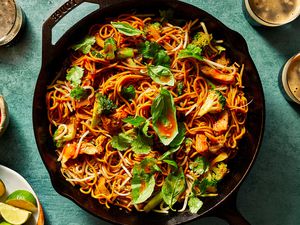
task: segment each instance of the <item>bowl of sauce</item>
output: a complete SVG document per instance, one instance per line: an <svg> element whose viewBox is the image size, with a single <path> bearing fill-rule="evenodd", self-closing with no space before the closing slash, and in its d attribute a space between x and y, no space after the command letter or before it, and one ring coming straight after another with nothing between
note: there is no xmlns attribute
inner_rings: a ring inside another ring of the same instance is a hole
<svg viewBox="0 0 300 225"><path fill-rule="evenodd" d="M300 15L300 0L244 0L244 7L247 12L247 18L250 23L254 25L261 25L270 27L274 27L283 25L293 21Z"/></svg>
<svg viewBox="0 0 300 225"><path fill-rule="evenodd" d="M0 136L2 136L2 135L5 131L8 126L9 120L9 115L7 103L5 101L4 97L0 95Z"/></svg>
<svg viewBox="0 0 300 225"><path fill-rule="evenodd" d="M282 86L286 94L286 98L291 101L296 102L294 103L300 104L300 53L298 53L287 61L282 70Z"/></svg>
<svg viewBox="0 0 300 225"><path fill-rule="evenodd" d="M25 18L24 14L22 10L16 3L14 0L0 0L0 46L6 45L15 39L17 35L20 31L23 26Z"/></svg>

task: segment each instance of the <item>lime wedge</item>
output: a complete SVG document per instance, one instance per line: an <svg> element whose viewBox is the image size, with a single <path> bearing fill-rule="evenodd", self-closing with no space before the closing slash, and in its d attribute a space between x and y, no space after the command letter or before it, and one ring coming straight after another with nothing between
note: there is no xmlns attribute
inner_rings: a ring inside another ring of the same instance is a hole
<svg viewBox="0 0 300 225"><path fill-rule="evenodd" d="M32 213L29 211L17 208L8 204L0 203L0 209L1 215L6 222L16 225L20 225L25 223L28 220Z"/></svg>
<svg viewBox="0 0 300 225"><path fill-rule="evenodd" d="M19 190L15 191L8 196L5 202L6 203L13 206L23 209L33 212L35 212L37 209L37 202L33 194L30 192L26 190Z"/></svg>
<svg viewBox="0 0 300 225"><path fill-rule="evenodd" d="M5 194L6 190L6 188L2 180L0 178L0 197L1 197Z"/></svg>
<svg viewBox="0 0 300 225"><path fill-rule="evenodd" d="M0 225L12 225L12 224L5 221L4 221L0 223Z"/></svg>

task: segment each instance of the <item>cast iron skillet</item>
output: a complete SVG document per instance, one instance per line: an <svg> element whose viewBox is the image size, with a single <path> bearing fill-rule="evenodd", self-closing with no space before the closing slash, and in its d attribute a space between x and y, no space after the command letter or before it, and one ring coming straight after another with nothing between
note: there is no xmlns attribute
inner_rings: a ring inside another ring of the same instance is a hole
<svg viewBox="0 0 300 225"><path fill-rule="evenodd" d="M58 193L70 199L90 213L106 221L117 224L140 225L166 224L171 225L184 223L203 216L217 216L227 220L230 224L241 225L249 224L236 209L236 193L239 186L251 167L257 154L263 136L265 110L263 90L258 73L248 51L247 45L242 36L226 27L219 21L207 13L191 5L177 1L160 1L156 0L146 1L136 0L122 1L116 0L112 1L96 0L69 0L49 17L43 25L42 65L35 89L33 107L33 123L36 141L42 159L50 175L53 186ZM48 131L48 123L45 99L47 87L59 75L64 76L67 65L68 47L84 37L89 27L93 24L101 22L104 18L116 16L122 13L134 10L140 13L157 13L159 9L169 9L174 9L176 18L188 20L198 18L205 23L216 39L223 39L229 52L231 59L245 65L245 73L243 82L248 99L253 101L249 107L249 112L246 126L247 132L239 144L239 151L237 155L229 164L230 172L219 186L219 196L214 198L208 198L204 200L204 205L198 214L191 214L187 211L180 213L172 212L167 215L152 213L147 214L134 212L130 213L114 208L108 210L90 197L81 193L64 179L60 173L54 146ZM51 45L52 37L52 29L59 20L82 2L90 2L100 4L100 9L88 15L65 33L55 45Z"/></svg>

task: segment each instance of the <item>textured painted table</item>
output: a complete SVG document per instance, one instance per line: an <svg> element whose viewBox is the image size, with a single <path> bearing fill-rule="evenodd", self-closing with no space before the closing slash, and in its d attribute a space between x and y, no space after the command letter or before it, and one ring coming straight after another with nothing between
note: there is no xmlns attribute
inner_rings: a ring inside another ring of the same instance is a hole
<svg viewBox="0 0 300 225"><path fill-rule="evenodd" d="M290 104L283 98L278 85L278 74L285 61L300 50L300 19L280 28L266 29L257 29L249 25L243 16L241 0L187 0L186 2L193 4L203 9L222 21L226 25L242 34L248 43L251 55L260 74L265 94L266 106L266 124L263 142L258 156L253 168L240 189L238 196L237 205L241 212L249 221L253 225L293 225L300 224L300 122L300 108ZM6 48L0 48L0 94L4 95L9 106L11 118L9 127L5 134L0 139L0 163L15 170L24 176L29 182L38 195L44 207L47 225L103 225L108 223L98 219L82 210L71 201L57 194L51 185L49 177L38 153L34 138L32 123L32 102L35 84L41 64L41 28L44 20L62 4L65 0L17 0L27 15L27 29L20 41L13 46ZM96 7L89 5L83 5L69 17L60 22L55 28L54 36L57 38L72 25L75 19L83 16ZM194 225L198 224L223 225L227 223L217 218L202 218L189 224Z"/></svg>

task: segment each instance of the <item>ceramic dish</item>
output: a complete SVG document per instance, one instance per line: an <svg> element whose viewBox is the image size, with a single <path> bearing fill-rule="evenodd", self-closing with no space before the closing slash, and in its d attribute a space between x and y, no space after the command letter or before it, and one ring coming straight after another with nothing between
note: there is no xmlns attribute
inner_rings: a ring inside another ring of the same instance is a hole
<svg viewBox="0 0 300 225"><path fill-rule="evenodd" d="M5 183L6 191L5 195L0 198L0 202L3 202L4 200L8 195L16 190L26 190L31 192L35 197L38 200L36 193L34 191L27 181L19 174L11 169L8 168L4 166L0 165L0 176L1 180ZM38 201L38 211L34 213L26 223L26 225L44 225L44 217L42 208L40 203Z"/></svg>
<svg viewBox="0 0 300 225"><path fill-rule="evenodd" d="M37 145L42 159L50 175L53 186L58 193L70 199L90 213L113 224L148 225L154 224L167 225L182 224L203 216L217 216L226 219L230 224L243 225L250 224L237 212L235 204L235 193L249 171L257 155L263 135L265 110L263 90L257 70L250 56L246 42L241 35L227 27L211 15L196 7L180 1L170 0L157 0L145 1L135 0L123 1L113 0L109 1L103 0L69 0L49 17L43 25L42 67L36 85L33 106L33 124ZM52 83L59 75L64 76L68 62L69 47L87 34L88 30L95 21L100 22L110 17L114 17L126 12L149 13L155 14L164 9L173 9L175 18L188 20L199 19L205 23L209 31L218 39L222 39L231 59L245 66L243 81L245 88L246 98L252 102L249 108L246 126L247 131L239 144L239 151L237 155L228 165L231 172L225 177L220 187L218 197L205 199L203 206L197 214L191 214L187 210L181 213L173 212L165 215L156 213L126 212L116 207L106 208L98 203L98 201L80 192L78 188L73 186L65 180L60 171L60 165L57 161L57 156L53 142L49 132L49 125L45 98L48 85ZM92 2L101 5L100 9L88 15L71 28L53 45L52 40L52 30L56 23L82 2Z"/></svg>

